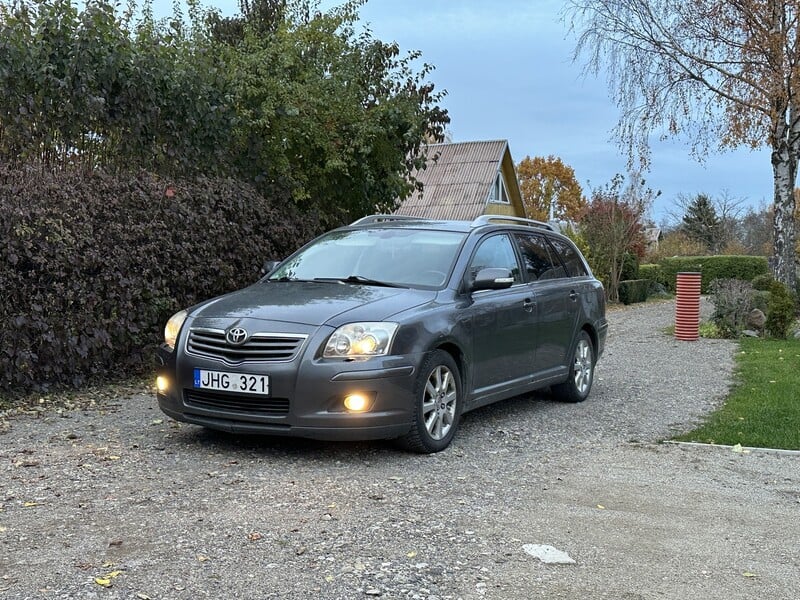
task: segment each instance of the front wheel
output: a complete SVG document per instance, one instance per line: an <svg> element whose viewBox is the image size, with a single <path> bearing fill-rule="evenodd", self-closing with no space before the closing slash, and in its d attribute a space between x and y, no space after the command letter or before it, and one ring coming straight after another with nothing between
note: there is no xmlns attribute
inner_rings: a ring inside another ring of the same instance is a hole
<svg viewBox="0 0 800 600"><path fill-rule="evenodd" d="M591 339L586 331L581 331L577 341L571 365L568 379L563 383L552 386L552 390L559 399L568 402L581 402L588 397L593 381L595 361L594 350Z"/></svg>
<svg viewBox="0 0 800 600"><path fill-rule="evenodd" d="M445 449L451 442L459 425L462 407L462 387L458 367L450 354L441 350L436 350L429 355L419 372L414 389L414 401L413 424L409 433L399 439L400 444L408 450L423 453L433 453Z"/></svg>

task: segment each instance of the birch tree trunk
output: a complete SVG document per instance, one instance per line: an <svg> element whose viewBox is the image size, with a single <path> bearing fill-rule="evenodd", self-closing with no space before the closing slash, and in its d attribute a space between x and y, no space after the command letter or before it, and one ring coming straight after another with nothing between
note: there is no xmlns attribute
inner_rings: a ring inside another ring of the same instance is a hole
<svg viewBox="0 0 800 600"><path fill-rule="evenodd" d="M795 206L794 185L796 180L797 158L796 152L791 152L785 143L780 148L774 149L772 153L772 161L774 180L774 195L773 250L772 269L775 279L783 283L794 293L797 283L796 272L796 255L795 244L796 236L794 216Z"/></svg>

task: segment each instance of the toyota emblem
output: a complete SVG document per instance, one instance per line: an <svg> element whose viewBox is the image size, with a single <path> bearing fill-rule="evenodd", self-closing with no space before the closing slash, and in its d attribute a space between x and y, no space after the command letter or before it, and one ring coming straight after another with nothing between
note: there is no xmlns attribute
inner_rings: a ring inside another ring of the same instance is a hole
<svg viewBox="0 0 800 600"><path fill-rule="evenodd" d="M228 330L225 337L228 344L237 346L243 344L246 340L248 336L247 331L243 328L239 327L235 327Z"/></svg>

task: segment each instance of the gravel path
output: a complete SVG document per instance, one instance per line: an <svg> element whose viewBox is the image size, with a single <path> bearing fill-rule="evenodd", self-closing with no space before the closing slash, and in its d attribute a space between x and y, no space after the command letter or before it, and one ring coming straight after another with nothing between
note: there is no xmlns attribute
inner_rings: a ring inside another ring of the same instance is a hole
<svg viewBox="0 0 800 600"><path fill-rule="evenodd" d="M736 345L725 341L676 342L662 331L673 319L674 303L664 302L612 311L608 350L598 366L596 386L587 402L576 405L554 403L547 394L517 398L467 414L451 449L433 456L406 455L381 442L339 444L267 438L238 438L168 421L148 394L120 397L99 409L14 417L0 441L0 596L5 599L52 598L188 599L205 598L281 599L422 598L428 599L637 598L781 599L800 598L800 457L762 453L740 454L717 448L663 445L656 442L686 429L720 402L729 384ZM524 544L549 544L569 553L576 565L547 566L523 551Z"/></svg>

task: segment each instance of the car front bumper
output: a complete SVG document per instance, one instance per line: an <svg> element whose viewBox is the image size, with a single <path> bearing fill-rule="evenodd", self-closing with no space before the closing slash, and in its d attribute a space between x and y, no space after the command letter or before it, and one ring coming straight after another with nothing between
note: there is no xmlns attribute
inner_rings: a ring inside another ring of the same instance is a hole
<svg viewBox="0 0 800 600"><path fill-rule="evenodd" d="M170 350L164 345L159 349L157 374L163 383L156 396L160 409L175 420L233 433L287 436L327 440L367 440L395 438L407 433L412 426L414 381L421 355L377 357L361 361L331 360L299 357L289 362L249 364L232 367L217 361ZM194 389L194 368L219 371L231 371L270 376L270 395L238 394ZM344 398L352 394L362 394L371 400L370 409L364 412L349 412L344 407Z"/></svg>

